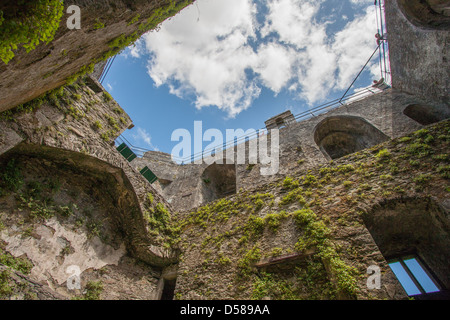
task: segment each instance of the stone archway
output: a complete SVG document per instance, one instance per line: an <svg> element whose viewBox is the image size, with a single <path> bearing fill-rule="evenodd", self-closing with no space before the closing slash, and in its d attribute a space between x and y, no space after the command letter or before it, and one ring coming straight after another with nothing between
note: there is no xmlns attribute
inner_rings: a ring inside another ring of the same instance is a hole
<svg viewBox="0 0 450 320"><path fill-rule="evenodd" d="M136 192L136 187L139 183L126 174L123 168L117 167L98 158L85 154L64 149L28 143L23 142L1 156L0 161L10 158L21 157L37 158L52 164L56 167L61 167L93 181L93 194L100 194L100 190L109 197L110 201L109 205L104 204L108 209L112 223L123 237L128 252L134 257L154 267L164 267L178 262L178 253L155 246L145 227L142 202L141 198ZM100 186L104 188L97 190Z"/></svg>
<svg viewBox="0 0 450 320"><path fill-rule="evenodd" d="M429 125L446 119L450 117L450 108L446 107L440 108L432 106L419 104L411 104L404 109L403 113L410 118L414 120L422 125Z"/></svg>
<svg viewBox="0 0 450 320"><path fill-rule="evenodd" d="M314 134L314 138L316 143L327 158L336 159L359 151L381 143L388 140L389 138L371 124L362 118L354 116L332 116L325 119L317 125Z"/></svg>
<svg viewBox="0 0 450 320"><path fill-rule="evenodd" d="M203 203L210 202L236 193L236 166L233 164L212 164L205 169L201 177L203 186L202 189Z"/></svg>
<svg viewBox="0 0 450 320"><path fill-rule="evenodd" d="M441 30L448 30L450 27L450 1L446 0L398 0L398 4L405 17L413 24L420 27Z"/></svg>

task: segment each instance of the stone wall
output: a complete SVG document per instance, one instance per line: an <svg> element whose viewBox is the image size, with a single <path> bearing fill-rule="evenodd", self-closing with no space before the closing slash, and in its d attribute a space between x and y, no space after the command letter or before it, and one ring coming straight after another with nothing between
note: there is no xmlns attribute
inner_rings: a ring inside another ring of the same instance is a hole
<svg viewBox="0 0 450 320"><path fill-rule="evenodd" d="M1 61L0 66L0 112L27 102L65 84L67 80L77 74L85 68L118 53L125 45L129 45L131 39L135 40L146 31L153 29L166 18L175 14L183 7L191 3L193 1L175 1L175 6L171 7L172 1L167 0L139 1L113 0L100 0L96 1L84 0L73 0L64 4L66 8L70 5L78 5L81 10L81 29L69 30L66 25L66 21L71 15L64 14L54 40L47 44L41 44L34 50L28 53L22 48L17 52L15 58L6 65Z"/></svg>
<svg viewBox="0 0 450 320"><path fill-rule="evenodd" d="M432 127L427 127L405 137L395 139L362 151L321 165L304 172L292 172L286 177L258 187L248 188L238 194L193 210L188 215L182 215L182 243L183 253L178 272L176 295L179 299L333 299L407 299L405 293L388 266L386 259L406 251L425 256L426 262L436 273L439 280L448 288L448 266L443 255L440 259L430 258L434 254L445 254L450 243L448 150L450 122L444 121ZM370 291L366 285L369 266L381 267L381 289ZM415 211L410 220L405 217L411 214L413 208L425 208ZM391 225L390 229L383 225L384 221ZM390 252L384 245L391 245Z"/></svg>
<svg viewBox="0 0 450 320"><path fill-rule="evenodd" d="M118 135L131 125L131 120L94 78L80 82L48 95L44 98L29 104L30 108L18 113L3 113L0 127L2 177L8 176L9 165L20 167L20 163L38 162L27 167L36 167L34 171L28 174L28 182L48 188L52 183L46 179L50 177L66 181L67 190L64 202L55 206L44 201L58 201L52 197L36 202L34 198L22 198L28 191L26 185L12 192L5 187L6 180L1 180L2 194L0 198L3 205L2 219L7 212L17 214L21 204L27 204L28 208L46 209L51 213L42 226L36 227L36 223L22 224L17 221L3 221L8 226L0 238L5 242L4 251L16 257L26 255L34 265L31 274L32 278L47 281L48 285L60 290L64 287L65 271L70 264L79 265L85 278L102 279L109 276L97 270L107 270L112 280L106 281L105 288L110 284L111 292L105 297L124 298L121 294L113 295L118 286L128 284L130 292L139 284L127 279L121 272L125 270L139 274L154 274L142 284L155 284L143 293L142 288L131 294L142 299L158 298L163 290L159 280L163 268L177 262L177 249L173 242L177 233L170 228L171 207L139 172L135 170L115 148L114 141ZM113 225L104 233L115 239L122 237L117 245L104 244L97 238L90 239L86 230L78 234L71 231L77 223L75 218L68 224L61 224L53 217L60 206L70 208L75 205L78 219L86 218L85 211L94 211L97 216L101 216L99 226L107 228L106 220ZM133 267L129 255L152 266L139 270ZM61 260L62 236L73 250ZM33 230L31 237L22 239L21 234ZM85 196L84 200L75 200L72 195ZM69 178L71 174L77 178L71 182ZM93 269L96 276L89 276ZM93 208L88 208L90 203L94 203ZM22 199L18 203L13 199Z"/></svg>
<svg viewBox="0 0 450 320"><path fill-rule="evenodd" d="M2 174L3 178L6 173L10 182L15 172L17 175L17 188L11 190L2 185L2 194L0 198L0 262L16 268L18 264L11 261L21 259L29 264L28 268L20 268L28 275L22 282L31 284L31 289L35 288L34 283L39 283L41 287L57 293L64 298L83 297L83 291L96 283L102 288L99 298L106 299L156 299L158 294L158 285L162 270L143 265L128 255L127 250L129 246L116 195L111 185L114 180L99 171L95 177L79 170L67 163L55 161L38 153L34 157L31 152L20 152L15 151L1 158ZM32 298L28 292L30 286L26 286L27 290L17 284L9 283L15 294L28 294L28 298ZM80 280L78 290L69 290L74 276L79 276ZM58 299L56 294L52 299ZM15 280L14 276L8 279Z"/></svg>
<svg viewBox="0 0 450 320"><path fill-rule="evenodd" d="M448 47L450 32L448 27L442 29L437 27L418 25L410 18L405 13L404 6L413 6L421 2L423 5L426 1L413 0L409 1L399 0L386 1L386 14L390 62L392 71L393 87L402 91L410 93L438 103L445 103L448 109L450 104L449 97L449 85L447 79L450 78L450 54ZM425 18L424 14L420 17Z"/></svg>
<svg viewBox="0 0 450 320"><path fill-rule="evenodd" d="M423 105L428 110L434 107L444 109L443 105L429 100L422 99L395 89L390 89L386 91L366 98L328 111L304 121L292 123L286 127L282 128L279 133L280 141L279 149L280 161L278 173L272 176L261 175L261 164L249 165L248 156L249 145L245 144L246 155L245 164L236 164L236 190L245 190L259 184L265 184L294 172L304 172L320 164L327 163L330 157L320 146L320 141L317 141L317 133L320 125L332 119L337 119L336 132L343 132L342 125L345 119L351 118L356 121L348 121L350 126L346 131L356 139L363 139L364 135L361 130L361 123L367 123L366 142L361 144L360 148L350 153L378 144L384 141L404 135L424 126L405 114L405 109L412 105ZM170 160L170 155L150 152L141 157L133 160L132 165L136 168L147 166L160 178L171 182L164 185L161 189L161 194L178 210L188 210L207 202L213 198L206 196L209 188L213 188L213 184L208 185L204 180L203 174L209 165L205 163L199 164L177 165ZM439 121L450 117L450 111L444 111L434 121ZM237 147L234 147L234 161L237 163ZM418 118L424 119L426 115L424 111ZM340 145L341 152L346 149L346 145ZM343 144L352 142L344 139ZM328 127L327 131L334 131ZM335 146L337 141L332 141Z"/></svg>

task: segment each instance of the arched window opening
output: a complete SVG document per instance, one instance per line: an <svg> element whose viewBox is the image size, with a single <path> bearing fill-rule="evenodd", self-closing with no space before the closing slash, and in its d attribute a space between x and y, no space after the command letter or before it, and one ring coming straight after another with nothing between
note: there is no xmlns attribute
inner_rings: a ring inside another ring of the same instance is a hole
<svg viewBox="0 0 450 320"><path fill-rule="evenodd" d="M440 30L448 30L450 27L450 1L446 0L398 0L399 7L407 19L413 24L419 27Z"/></svg>
<svg viewBox="0 0 450 320"><path fill-rule="evenodd" d="M203 201L204 203L213 201L236 193L236 166L233 164L213 164L206 168L201 177L203 186L202 189Z"/></svg>
<svg viewBox="0 0 450 320"><path fill-rule="evenodd" d="M449 225L446 219L444 210L433 200L429 198L408 198L406 199L391 200L379 205L363 217L366 226L379 249L408 295L413 296L417 299L436 299L449 298L448 287L450 283L449 265L450 253L448 249L450 244L450 234Z"/></svg>
<svg viewBox="0 0 450 320"><path fill-rule="evenodd" d="M429 125L446 119L450 117L450 112L449 107L439 108L432 106L417 104L413 104L406 107L403 112L405 115L414 120L422 125Z"/></svg>
<svg viewBox="0 0 450 320"><path fill-rule="evenodd" d="M314 136L316 143L327 158L336 159L376 145L388 140L389 138L368 122L360 117L350 116L335 116L327 118L317 125Z"/></svg>

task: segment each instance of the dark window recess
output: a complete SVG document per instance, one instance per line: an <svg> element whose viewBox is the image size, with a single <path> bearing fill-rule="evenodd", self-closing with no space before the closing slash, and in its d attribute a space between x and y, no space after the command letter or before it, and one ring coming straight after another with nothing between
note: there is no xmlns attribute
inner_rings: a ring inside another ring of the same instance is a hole
<svg viewBox="0 0 450 320"><path fill-rule="evenodd" d="M415 104L410 105L404 109L403 113L410 118L422 125L429 125L446 119L450 117L450 108L444 107L439 108L434 106Z"/></svg>
<svg viewBox="0 0 450 320"><path fill-rule="evenodd" d="M155 182L158 179L154 173L146 166L140 172L151 184Z"/></svg>
<svg viewBox="0 0 450 320"><path fill-rule="evenodd" d="M86 77L85 81L86 85L96 93L100 93L104 91L104 90L98 81L93 79L90 77Z"/></svg>
<svg viewBox="0 0 450 320"><path fill-rule="evenodd" d="M164 286L163 291L161 296L161 300L173 300L174 296L175 289L176 285L176 279L172 280L168 280L164 279Z"/></svg>
<svg viewBox="0 0 450 320"><path fill-rule="evenodd" d="M137 157L131 149L124 143L122 143L117 149L122 155L122 156L130 162L136 158Z"/></svg>

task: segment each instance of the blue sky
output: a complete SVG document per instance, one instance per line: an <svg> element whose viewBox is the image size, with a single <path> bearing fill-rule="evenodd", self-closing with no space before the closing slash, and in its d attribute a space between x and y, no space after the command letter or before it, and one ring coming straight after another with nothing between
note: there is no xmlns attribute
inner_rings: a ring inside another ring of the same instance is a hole
<svg viewBox="0 0 450 320"><path fill-rule="evenodd" d="M226 129L259 129L264 127L264 121L289 109L295 114L339 97L343 94L376 47L377 22L373 0L198 0L174 17L161 24L159 30L147 33L135 45L123 51L115 60L103 83L105 87L133 120L135 127L122 134L135 146L169 153L177 143L171 141L172 132L180 127L193 131L194 121L203 121L203 130L214 128L221 130L224 134ZM373 60L351 90L368 86L381 77L377 58Z"/></svg>

